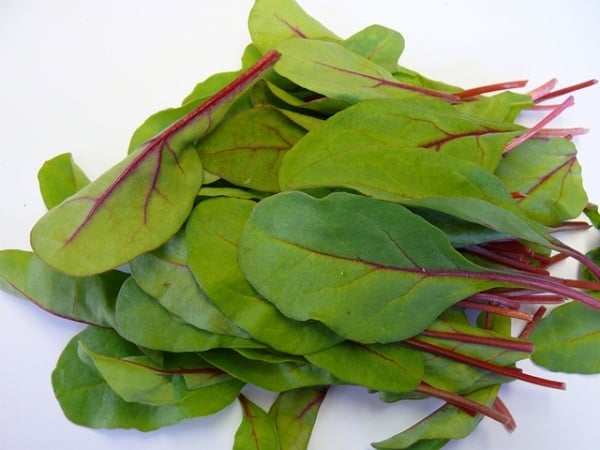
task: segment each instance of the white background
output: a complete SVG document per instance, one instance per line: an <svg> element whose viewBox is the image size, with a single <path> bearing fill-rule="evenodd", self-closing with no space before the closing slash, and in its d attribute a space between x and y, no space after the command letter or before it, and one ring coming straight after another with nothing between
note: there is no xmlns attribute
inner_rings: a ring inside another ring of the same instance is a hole
<svg viewBox="0 0 600 450"><path fill-rule="evenodd" d="M91 177L96 177L124 156L131 132L152 112L178 104L197 82L215 72L238 69L240 53L249 40L246 23L252 0L185 1L131 0L80 1L72 0L0 0L0 248L29 248L28 231L44 209L37 190L36 172L46 159L68 150ZM302 7L343 38L370 24L379 23L403 32L408 44L401 63L431 77L467 87L499 81L528 78L531 88L555 76L563 86L600 75L600 4L595 0L542 1L372 0L362 2L301 0ZM240 413L236 404L214 417L190 420L164 430L145 434L134 431L98 431L78 427L65 420L53 396L49 377L60 351L81 326L49 316L26 302L0 293L0 449L73 449L230 449ZM503 388L501 395L517 420L518 428L512 434L488 419L468 439L448 445L447 449L598 449L597 402L600 397L600 377L549 374L525 363L523 369L567 382L567 392L554 391L517 382ZM369 443L392 436L438 405L435 401L386 406L360 389L334 389L322 409L310 449L315 450L368 450ZM600 85L576 94L576 105L551 125L591 127L591 133L577 139L589 198L600 202ZM566 237L582 249L600 244L595 233ZM273 396L253 389L248 394L266 406ZM573 276L575 268L563 264L560 272ZM527 122L539 117L527 113Z"/></svg>

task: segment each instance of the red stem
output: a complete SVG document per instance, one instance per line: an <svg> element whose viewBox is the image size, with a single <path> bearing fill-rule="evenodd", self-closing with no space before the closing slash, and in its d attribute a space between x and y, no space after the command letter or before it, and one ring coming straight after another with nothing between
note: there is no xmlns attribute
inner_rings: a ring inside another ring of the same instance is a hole
<svg viewBox="0 0 600 450"><path fill-rule="evenodd" d="M599 81L595 79L591 79L586 81L569 86L558 90L546 93L534 99L535 102L542 102L549 99L568 94L578 90L586 88L596 84Z"/></svg>
<svg viewBox="0 0 600 450"><path fill-rule="evenodd" d="M511 350L530 353L533 351L534 347L532 343L528 342L489 336L479 336L455 332L444 332L432 330L426 330L421 333L421 335L428 337L451 340L466 343L490 346Z"/></svg>
<svg viewBox="0 0 600 450"><path fill-rule="evenodd" d="M456 94L461 100L463 100L483 94L497 91L523 87L527 84L528 80L518 80L514 81L504 82L487 85L477 87L465 90Z"/></svg>
<svg viewBox="0 0 600 450"><path fill-rule="evenodd" d="M527 339L541 320L547 309L543 306L540 306L536 311L533 316L531 322L527 323L518 336L521 339Z"/></svg>

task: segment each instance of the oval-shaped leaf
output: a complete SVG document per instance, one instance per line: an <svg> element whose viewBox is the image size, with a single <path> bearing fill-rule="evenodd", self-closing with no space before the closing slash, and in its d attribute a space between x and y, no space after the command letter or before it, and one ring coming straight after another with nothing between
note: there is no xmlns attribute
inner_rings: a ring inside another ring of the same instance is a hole
<svg viewBox="0 0 600 450"><path fill-rule="evenodd" d="M126 341L113 331L94 327L90 327L77 335L69 342L62 353L52 374L52 383L56 397L67 418L77 424L93 428L135 428L145 432L176 423L187 418L214 414L232 403L239 394L244 384L237 380L212 385L203 389L185 390L177 391L177 398L174 404L155 406L132 402L127 402L111 389L96 369L80 359L78 349L81 342L93 352L117 358L124 358L141 355L140 350L134 345Z"/></svg>
<svg viewBox="0 0 600 450"><path fill-rule="evenodd" d="M99 178L43 216L34 227L31 233L32 246L41 259L51 266L73 275L82 276L98 273L117 267L142 253L155 248L167 241L181 226L191 211L195 197L202 182L203 170L193 145L219 122L233 102L278 59L277 53L271 52L234 81L155 137L148 141Z"/></svg>
<svg viewBox="0 0 600 450"><path fill-rule="evenodd" d="M243 231L238 255L241 267L249 282L266 298L285 314L297 320L315 319L321 321L345 338L365 343L398 341L421 332L448 306L477 291L492 287L491 283L475 275L481 270L456 252L442 232L400 205L345 193L332 194L319 200L299 192L288 192L270 197L260 202L253 211Z"/></svg>
<svg viewBox="0 0 600 450"><path fill-rule="evenodd" d="M237 257L238 245L242 230L256 203L246 200L227 198L216 198L204 201L197 205L187 222L186 231L189 253L189 266L199 283L214 303L229 317L255 339L283 352L297 354L310 353L333 345L343 339L321 324L313 321L300 322L287 318L271 303L262 298L248 282L239 266Z"/></svg>
<svg viewBox="0 0 600 450"><path fill-rule="evenodd" d="M239 399L242 409L242 422L236 431L234 439L233 450L280 450L275 426L271 417L261 408L243 395L239 395Z"/></svg>
<svg viewBox="0 0 600 450"><path fill-rule="evenodd" d="M1 250L0 255L0 288L12 294L30 300L43 309L57 316L87 323L107 327L115 327L115 304L119 290L128 275L118 271L111 271L98 275L79 278L71 277L48 267L36 255L31 252L20 250Z"/></svg>
<svg viewBox="0 0 600 450"><path fill-rule="evenodd" d="M38 180L42 197L47 208L50 209L58 205L64 200L77 192L91 182L83 171L74 161L71 153L63 153L45 162L38 173Z"/></svg>
<svg viewBox="0 0 600 450"><path fill-rule="evenodd" d="M405 43L404 38L401 33L394 30L377 24L373 24L356 33L344 40L343 45L354 52L363 56L388 70L393 73L398 68L398 61L404 49Z"/></svg>

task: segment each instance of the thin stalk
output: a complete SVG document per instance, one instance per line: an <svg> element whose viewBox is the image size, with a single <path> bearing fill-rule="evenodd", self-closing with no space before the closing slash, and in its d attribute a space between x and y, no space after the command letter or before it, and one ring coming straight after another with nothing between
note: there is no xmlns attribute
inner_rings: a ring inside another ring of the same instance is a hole
<svg viewBox="0 0 600 450"><path fill-rule="evenodd" d="M533 101L537 102L542 102L549 99L568 94L578 90L586 88L594 85L599 81L595 79L591 79L586 81L582 82L560 89L546 93L538 97Z"/></svg>
<svg viewBox="0 0 600 450"><path fill-rule="evenodd" d="M514 81L504 82L486 85L468 89L463 91L456 94L459 98L463 100L480 95L486 93L494 92L504 90L523 87L528 83L528 80L518 80Z"/></svg>
<svg viewBox="0 0 600 450"><path fill-rule="evenodd" d="M463 300L456 303L455 305L465 308L473 309L489 313L492 313L521 320L527 321L531 320L531 315L527 313L515 310L502 307L479 302L466 300Z"/></svg>
<svg viewBox="0 0 600 450"><path fill-rule="evenodd" d="M536 311L533 316L531 322L527 323L518 336L521 339L527 339L539 323L543 317L547 309L543 306L540 306Z"/></svg>
<svg viewBox="0 0 600 450"><path fill-rule="evenodd" d="M563 382L547 379L524 373L519 368L505 367L485 361L448 349L443 348L423 341L417 338L410 338L404 341L412 346L427 352L465 363L469 365L483 369L488 371L494 373L545 387L564 390L566 387Z"/></svg>
<svg viewBox="0 0 600 450"><path fill-rule="evenodd" d="M476 344L495 347L522 352L531 353L534 348L533 344L529 342L490 336L480 336L456 332L444 332L433 330L425 330L420 334L423 336L461 342L465 343Z"/></svg>

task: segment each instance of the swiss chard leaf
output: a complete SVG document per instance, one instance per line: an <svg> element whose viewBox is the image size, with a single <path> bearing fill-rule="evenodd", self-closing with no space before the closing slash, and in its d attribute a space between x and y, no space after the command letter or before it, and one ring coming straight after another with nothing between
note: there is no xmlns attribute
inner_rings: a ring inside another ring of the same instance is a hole
<svg viewBox="0 0 600 450"><path fill-rule="evenodd" d="M533 362L550 370L560 372L588 374L595 374L600 373L600 311L594 310L575 302L569 302L552 310L548 317L544 318L534 330L530 337L535 344L535 349L531 357Z"/></svg>
<svg viewBox="0 0 600 450"><path fill-rule="evenodd" d="M42 197L47 208L50 209L58 205L64 200L77 192L91 182L83 171L74 161L71 153L63 153L45 162L38 173L38 180Z"/></svg>
<svg viewBox="0 0 600 450"><path fill-rule="evenodd" d="M411 392L421 383L424 371L423 360L421 353L415 350L395 344L375 344L365 345L347 341L324 350L307 355L306 358L315 365L323 368L337 377L349 383L363 386L376 391L401 392Z"/></svg>
<svg viewBox="0 0 600 450"><path fill-rule="evenodd" d="M31 252L20 250L1 250L0 255L0 288L14 295L28 299L43 309L57 316L96 325L107 327L115 327L115 304L120 287L127 277L125 273L117 271L111 271L98 275L79 278L70 277L47 266L36 255Z"/></svg>
<svg viewBox="0 0 600 450"><path fill-rule="evenodd" d="M51 266L71 274L81 276L103 272L129 261L139 254L157 247L167 241L181 226L191 211L195 197L202 182L202 166L193 145L219 122L233 102L275 62L278 55L272 51L233 82L152 139L139 147L120 163L42 217L34 227L31 234L32 245L38 255Z"/></svg>
<svg viewBox="0 0 600 450"><path fill-rule="evenodd" d="M291 390L280 393L271 407L269 411L269 415L274 421L278 436L280 449L283 450L307 450L312 432L317 418L318 412L327 392L328 387L306 387Z"/></svg>
<svg viewBox="0 0 600 450"><path fill-rule="evenodd" d="M135 428L145 432L176 423L187 418L210 415L220 411L234 401L243 386L243 382L236 380L215 384L205 388L190 390L176 390L176 398L173 404L158 406L126 401L110 388L97 369L80 359L79 354L80 343L94 353L117 358L127 358L143 355L136 346L126 341L113 331L94 327L89 327L74 337L67 345L62 353L52 374L52 383L55 394L65 415L74 423L92 428Z"/></svg>
<svg viewBox="0 0 600 450"><path fill-rule="evenodd" d="M546 228L527 216L518 206L502 182L492 174L478 165L430 150L414 147L391 151L386 144L363 146L341 139L335 144L306 146L305 142L322 127L306 135L285 157L280 169L280 185L283 190L299 190L318 187L341 187L354 189L366 195L411 206L420 206L443 212L473 222L478 223L494 230L524 239L548 247L559 245Z"/></svg>
<svg viewBox="0 0 600 450"><path fill-rule="evenodd" d="M276 429L272 418L261 408L243 395L239 395L239 399L242 409L242 422L236 431L234 439L233 450L280 450Z"/></svg>
<svg viewBox="0 0 600 450"><path fill-rule="evenodd" d="M460 439L469 435L482 419L481 415L472 416L454 406L445 405L424 419L403 432L383 441L371 444L375 448L379 450L397 450L401 449L412 450L432 450L441 448L451 439ZM490 406L495 402L499 388L499 384L475 392L467 397L472 400Z"/></svg>
<svg viewBox="0 0 600 450"><path fill-rule="evenodd" d="M236 378L270 391L281 392L302 387L338 384L344 383L325 370L310 363L300 356L291 361L287 360L280 362L267 362L257 359L248 358L232 349L212 349L201 354L208 362Z"/></svg>
<svg viewBox="0 0 600 450"><path fill-rule="evenodd" d="M281 53L281 58L275 66L276 73L307 89L338 101L346 102L351 104L363 100L375 98L407 98L422 94L454 100L455 96L448 94L398 82L391 73L379 65L336 42L312 39L292 39L278 43L275 48Z"/></svg>
<svg viewBox="0 0 600 450"><path fill-rule="evenodd" d="M204 201L197 205L189 219L186 228L186 235L189 251L189 266L200 284L211 299L223 312L255 339L283 352L298 354L310 353L333 345L342 339L320 323L312 321L301 322L292 320L285 316L271 303L262 298L248 282L239 266L237 256L239 240L244 226L256 204L252 201L229 198L217 198Z"/></svg>
<svg viewBox="0 0 600 450"><path fill-rule="evenodd" d="M164 245L152 252L143 254L135 258L130 264L131 273L139 286L152 297L158 300L163 307L182 320L202 330L212 333L248 338L249 334L242 330L218 309L203 291L196 281L187 264L187 249L184 232L180 231Z"/></svg>
<svg viewBox="0 0 600 450"><path fill-rule="evenodd" d="M117 300L116 307L116 328L121 335L130 341L147 348L172 352L183 352L202 351L217 347L262 346L253 340L239 337L212 333L195 327L173 315L139 287L132 277L124 283Z"/></svg>
<svg viewBox="0 0 600 450"><path fill-rule="evenodd" d="M554 225L579 216L587 204L588 200L583 185L581 174L581 168L577 160L577 150L573 142L562 138L553 138L549 139L529 139L512 150L505 155L496 169L495 173L511 192L519 193L517 201L522 209L531 217L541 223L548 225Z"/></svg>
<svg viewBox="0 0 600 450"><path fill-rule="evenodd" d="M398 341L421 332L447 307L477 291L492 287L489 281L475 275L480 269L456 252L442 232L400 205L344 193L333 194L319 200L299 192L288 192L270 197L260 202L253 211L243 231L238 256L242 270L251 284L285 314L297 320L317 319L346 338L366 343Z"/></svg>
<svg viewBox="0 0 600 450"><path fill-rule="evenodd" d="M341 40L337 36L308 14L293 0L256 0L251 10L248 21L249 32L256 47L264 53L282 41L294 38L307 38L331 40Z"/></svg>
<svg viewBox="0 0 600 450"><path fill-rule="evenodd" d="M279 192L278 170L285 153L305 134L305 130L297 125L274 107L265 106L244 110L230 116L223 121L199 144L198 149L203 166L212 173L238 186L261 191Z"/></svg>
<svg viewBox="0 0 600 450"><path fill-rule="evenodd" d="M398 61L405 47L405 42L402 34L392 29L379 25L375 24L367 27L344 40L343 45L354 52L363 56L381 66L392 73L397 69Z"/></svg>

